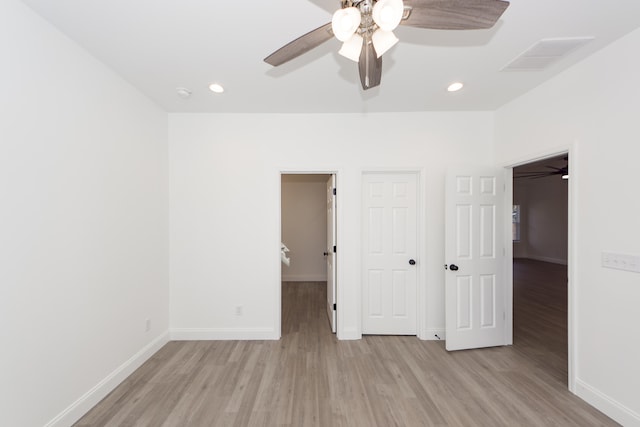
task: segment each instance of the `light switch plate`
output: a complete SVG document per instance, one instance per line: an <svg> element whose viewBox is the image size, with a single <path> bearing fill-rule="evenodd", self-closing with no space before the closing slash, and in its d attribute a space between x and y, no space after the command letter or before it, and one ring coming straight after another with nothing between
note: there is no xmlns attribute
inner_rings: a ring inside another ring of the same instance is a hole
<svg viewBox="0 0 640 427"><path fill-rule="evenodd" d="M608 252L602 252L602 266L608 268L616 269L635 272L640 272L640 256L631 255Z"/></svg>

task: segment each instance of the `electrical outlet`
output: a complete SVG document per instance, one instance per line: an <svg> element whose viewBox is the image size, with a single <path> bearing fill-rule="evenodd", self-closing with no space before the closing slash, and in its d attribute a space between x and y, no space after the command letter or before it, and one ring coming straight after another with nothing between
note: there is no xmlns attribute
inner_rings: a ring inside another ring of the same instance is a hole
<svg viewBox="0 0 640 427"><path fill-rule="evenodd" d="M235 308L235 315L238 316L242 316L243 314L243 306L241 305L237 305Z"/></svg>
<svg viewBox="0 0 640 427"><path fill-rule="evenodd" d="M602 266L608 268L616 269L634 272L640 272L640 256L607 252L602 252Z"/></svg>
<svg viewBox="0 0 640 427"><path fill-rule="evenodd" d="M149 332L151 329L151 321L148 317L146 320L145 318L145 332Z"/></svg>

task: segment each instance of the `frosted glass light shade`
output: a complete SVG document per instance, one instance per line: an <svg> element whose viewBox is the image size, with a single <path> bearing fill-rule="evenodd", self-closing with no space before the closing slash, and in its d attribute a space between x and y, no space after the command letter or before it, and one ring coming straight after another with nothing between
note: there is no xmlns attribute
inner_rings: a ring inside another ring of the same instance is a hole
<svg viewBox="0 0 640 427"><path fill-rule="evenodd" d="M400 40L390 31L385 31L378 29L373 33L372 38L372 42L378 58L380 57L396 44Z"/></svg>
<svg viewBox="0 0 640 427"><path fill-rule="evenodd" d="M332 29L335 36L338 40L345 42L353 35L358 28L361 22L361 13L357 8L353 7L340 9L335 12L332 19Z"/></svg>
<svg viewBox="0 0 640 427"><path fill-rule="evenodd" d="M363 37L358 34L353 34L351 38L344 42L340 50L339 49L339 54L355 62L359 62L359 59L363 45Z"/></svg>
<svg viewBox="0 0 640 427"><path fill-rule="evenodd" d="M404 6L402 0L378 0L373 9L372 14L374 21L378 26L381 29L388 32L394 30L399 24L404 13Z"/></svg>

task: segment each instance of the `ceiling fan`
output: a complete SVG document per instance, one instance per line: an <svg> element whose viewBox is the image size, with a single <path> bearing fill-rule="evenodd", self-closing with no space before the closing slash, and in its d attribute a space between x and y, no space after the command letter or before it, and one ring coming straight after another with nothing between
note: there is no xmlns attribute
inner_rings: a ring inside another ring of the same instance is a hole
<svg viewBox="0 0 640 427"><path fill-rule="evenodd" d="M568 157L564 156L563 159L567 164L565 166L561 167L547 165L543 166L549 170L529 171L525 170L520 172L518 171L514 171L514 178L526 178L535 179L559 175L564 179L569 179L568 161Z"/></svg>
<svg viewBox="0 0 640 427"><path fill-rule="evenodd" d="M343 43L340 54L358 63L361 83L364 90L377 86L381 83L382 61L381 56L399 41L392 31L400 24L418 28L452 30L487 29L493 26L509 5L508 1L498 0L341 0L341 8L334 13L332 21L292 41L266 57L264 61L273 66L278 66L309 51L335 36Z"/></svg>

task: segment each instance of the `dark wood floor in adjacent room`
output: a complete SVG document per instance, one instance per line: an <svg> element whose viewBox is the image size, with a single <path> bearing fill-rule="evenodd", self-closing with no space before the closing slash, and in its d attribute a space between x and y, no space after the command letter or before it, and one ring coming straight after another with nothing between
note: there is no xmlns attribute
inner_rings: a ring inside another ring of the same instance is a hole
<svg viewBox="0 0 640 427"><path fill-rule="evenodd" d="M534 261L518 260L514 266L514 346L447 353L443 342L419 340L415 337L369 336L357 341L338 341L330 331L324 308L324 283L283 283L282 339L278 341L210 341L169 343L76 424L81 426L480 426L609 426L617 424L567 391L566 267Z"/></svg>

